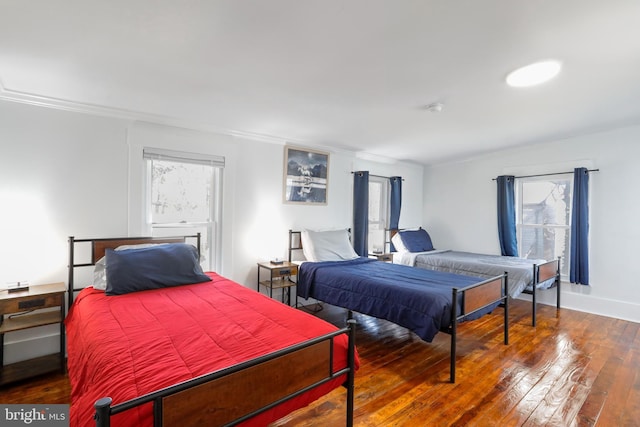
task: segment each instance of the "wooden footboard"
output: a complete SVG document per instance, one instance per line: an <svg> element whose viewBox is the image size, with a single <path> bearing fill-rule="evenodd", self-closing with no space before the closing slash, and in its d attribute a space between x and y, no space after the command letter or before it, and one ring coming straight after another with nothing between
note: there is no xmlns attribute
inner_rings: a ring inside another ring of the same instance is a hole
<svg viewBox="0 0 640 427"><path fill-rule="evenodd" d="M531 295L532 293L532 326L536 327L537 301L537 291L538 285L548 280L554 279L556 290L556 303L557 309L560 309L560 293L561 289L560 270L560 258L533 266L533 277Z"/></svg>
<svg viewBox="0 0 640 427"><path fill-rule="evenodd" d="M451 325L448 331L451 335L450 368L450 382L455 384L455 370L457 335L457 324L467 316L492 305L497 305L502 304L504 307L504 345L508 344L509 327L508 322L508 314L507 273L463 288L453 288L452 293L452 302ZM461 300L460 308L461 312L458 314L458 301Z"/></svg>
<svg viewBox="0 0 640 427"><path fill-rule="evenodd" d="M110 427L110 416L126 411L153 401L154 426L189 426L202 425L233 426L345 374L347 379L343 385L347 388L346 425L353 426L354 373L355 369L355 320L349 320L347 327L267 355L160 390L114 406L110 397L99 399L95 405L96 427ZM346 333L349 337L348 356L348 366L333 373L333 338Z"/></svg>

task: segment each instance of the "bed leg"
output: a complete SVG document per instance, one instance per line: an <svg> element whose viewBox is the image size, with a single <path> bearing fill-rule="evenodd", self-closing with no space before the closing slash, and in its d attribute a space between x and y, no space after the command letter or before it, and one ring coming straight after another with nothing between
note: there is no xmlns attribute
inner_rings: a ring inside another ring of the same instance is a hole
<svg viewBox="0 0 640 427"><path fill-rule="evenodd" d="M536 320L537 302L536 298L537 294L538 274L538 269L536 265L533 266L534 271L532 285L532 326L535 327L536 325Z"/></svg>
<svg viewBox="0 0 640 427"><path fill-rule="evenodd" d="M502 296L504 308L504 344L506 345L508 344L509 326L509 296L508 289L509 278L508 273L506 270L503 274L503 283Z"/></svg>
<svg viewBox="0 0 640 427"><path fill-rule="evenodd" d="M455 287L452 291L452 313L451 320L452 324L451 329L451 338L450 361L450 383L455 383L456 346L457 342L457 290Z"/></svg>
<svg viewBox="0 0 640 427"><path fill-rule="evenodd" d="M354 402L355 362L355 346L356 320L350 318L347 322L349 329L348 360L349 370L347 377L347 399L346 427L353 427Z"/></svg>
<svg viewBox="0 0 640 427"><path fill-rule="evenodd" d="M94 406L95 412L94 418L96 422L96 427L110 427L110 408L112 401L111 397L102 398L95 402Z"/></svg>
<svg viewBox="0 0 640 427"><path fill-rule="evenodd" d="M505 295L504 302L504 344L507 345L509 344L509 309L508 310L509 302L508 304L509 299L508 295Z"/></svg>
<svg viewBox="0 0 640 427"><path fill-rule="evenodd" d="M561 259L562 258L558 257L557 271L556 275L557 299L557 307L558 311L560 309L561 287L560 263Z"/></svg>

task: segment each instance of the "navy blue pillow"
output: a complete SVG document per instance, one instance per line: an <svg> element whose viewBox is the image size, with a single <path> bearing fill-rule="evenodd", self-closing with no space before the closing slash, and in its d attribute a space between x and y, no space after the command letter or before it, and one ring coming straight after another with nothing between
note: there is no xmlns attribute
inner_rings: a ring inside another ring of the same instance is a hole
<svg viewBox="0 0 640 427"><path fill-rule="evenodd" d="M197 249L191 245L181 243L177 244L159 245L147 248L131 249L117 251L109 249L106 250L106 269L107 283L105 291L107 295L119 295L142 290L154 289L203 282L212 280L204 274L199 263Z"/></svg>
<svg viewBox="0 0 640 427"><path fill-rule="evenodd" d="M406 248L409 252L422 252L434 250L431 239L428 233L423 228L418 230L406 231L401 231L400 234L403 243Z"/></svg>

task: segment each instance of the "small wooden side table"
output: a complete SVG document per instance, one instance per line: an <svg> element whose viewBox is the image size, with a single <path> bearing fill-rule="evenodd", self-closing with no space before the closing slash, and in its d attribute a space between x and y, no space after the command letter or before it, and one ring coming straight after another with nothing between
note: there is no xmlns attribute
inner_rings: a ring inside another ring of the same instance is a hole
<svg viewBox="0 0 640 427"><path fill-rule="evenodd" d="M393 262L393 254L391 253L369 253L368 256L372 258L375 258L380 261L387 262Z"/></svg>
<svg viewBox="0 0 640 427"><path fill-rule="evenodd" d="M65 331L64 327L66 286L63 282L40 285L31 285L28 290L9 293L6 289L0 293L0 385L9 383L60 369L61 372L65 373ZM52 354L10 364L4 366L4 335L11 332L44 326L52 324L60 324L60 347L57 353Z"/></svg>
<svg viewBox="0 0 640 427"><path fill-rule="evenodd" d="M292 278L298 275L298 265L284 260L282 263L275 264L271 262L261 262L257 263L258 267L257 286L257 290L260 291L261 284L269 290L269 296L273 299L273 289L282 289L281 301L291 306L291 288L296 286L296 282ZM269 275L267 279L261 280L261 273L264 269Z"/></svg>

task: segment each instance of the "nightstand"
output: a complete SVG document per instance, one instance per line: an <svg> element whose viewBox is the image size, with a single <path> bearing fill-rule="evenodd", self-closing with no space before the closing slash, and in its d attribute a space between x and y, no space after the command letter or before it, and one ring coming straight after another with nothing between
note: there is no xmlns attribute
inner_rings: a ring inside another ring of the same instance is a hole
<svg viewBox="0 0 640 427"><path fill-rule="evenodd" d="M391 253L369 253L368 256L372 258L375 258L380 261L387 262L393 262L393 254Z"/></svg>
<svg viewBox="0 0 640 427"><path fill-rule="evenodd" d="M0 385L6 384L56 370L65 371L65 342L64 327L66 286L63 282L43 285L31 285L28 290L10 293L6 291L0 292ZM60 350L56 353L10 364L4 366L4 336L8 333L43 326L52 324L60 324Z"/></svg>
<svg viewBox="0 0 640 427"><path fill-rule="evenodd" d="M292 280L292 276L296 276L298 273L298 265L284 260L281 264L275 264L271 262L262 262L258 263L257 291L260 291L261 284L269 290L269 296L273 298L273 289L282 289L281 301L291 306L291 287L296 286L296 282ZM261 273L265 269L269 279L261 280Z"/></svg>

